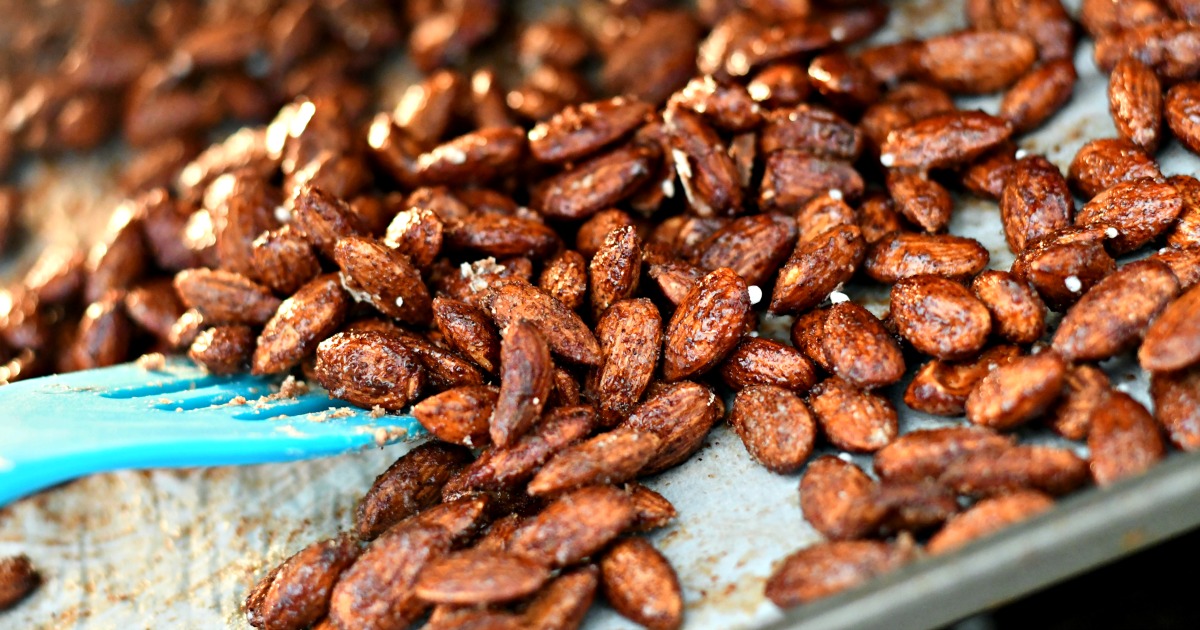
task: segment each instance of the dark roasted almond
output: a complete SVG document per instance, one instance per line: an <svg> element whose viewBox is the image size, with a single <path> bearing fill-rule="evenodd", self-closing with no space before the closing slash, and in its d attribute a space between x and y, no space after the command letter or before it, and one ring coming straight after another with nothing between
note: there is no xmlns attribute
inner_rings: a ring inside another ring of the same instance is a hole
<svg viewBox="0 0 1200 630"><path fill-rule="evenodd" d="M600 347L592 333L576 314L546 292L523 282L510 282L494 288L490 300L490 309L498 327L503 328L518 320L526 320L538 329L555 353L573 362L597 366L601 360Z"/></svg>
<svg viewBox="0 0 1200 630"><path fill-rule="evenodd" d="M1014 443L1014 439L980 427L966 426L956 426L944 428L915 430L900 437L886 447L877 452L874 459L874 467L877 474L886 481L905 483L938 478L955 461L971 453L1008 448Z"/></svg>
<svg viewBox="0 0 1200 630"><path fill-rule="evenodd" d="M888 385L899 381L905 373L905 361L899 345L878 319L868 310L851 302L841 302L830 307L824 321L821 343L825 359L833 373L852 385L868 389Z"/></svg>
<svg viewBox="0 0 1200 630"><path fill-rule="evenodd" d="M610 486L588 486L562 495L518 531L511 542L510 553L548 566L557 567L569 566L601 550L633 523L635 516L633 504L626 493Z"/></svg>
<svg viewBox="0 0 1200 630"><path fill-rule="evenodd" d="M920 352L942 359L962 359L977 353L986 342L991 330L991 316L987 308L964 285L936 276L924 275L906 278L893 285L891 293L891 315L900 334Z"/></svg>
<svg viewBox="0 0 1200 630"><path fill-rule="evenodd" d="M622 425L637 431L652 433L660 437L661 445L658 453L641 472L647 475L656 473L682 463L702 446L705 438L716 421L724 415L724 405L710 388L690 381L681 381L668 384L651 394L629 417Z"/></svg>
<svg viewBox="0 0 1200 630"><path fill-rule="evenodd" d="M1127 394L1119 391L1111 391L1105 403L1094 410L1087 442L1091 457L1090 462L1092 475L1099 485L1106 486L1125 478L1145 472L1165 456L1165 447L1160 428L1146 408Z"/></svg>
<svg viewBox="0 0 1200 630"><path fill-rule="evenodd" d="M1069 450L1040 445L1020 445L1005 449L985 451L969 454L951 464L939 478L939 482L960 494L972 496L988 496L1008 493L1024 489L1038 490L1051 495L1063 495L1085 484L1089 477L1088 463Z"/></svg>
<svg viewBox="0 0 1200 630"><path fill-rule="evenodd" d="M720 369L721 378L731 388L740 389L754 385L771 385L801 393L807 391L816 381L816 373L811 361L800 351L778 342L756 337L745 337L726 359Z"/></svg>
<svg viewBox="0 0 1200 630"><path fill-rule="evenodd" d="M892 284L904 278L925 274L934 275L957 280L965 280L980 272L986 267L990 257L987 249L974 239L950 235L940 235L893 232L872 245L863 263L866 274L877 281Z"/></svg>
<svg viewBox="0 0 1200 630"><path fill-rule="evenodd" d="M813 460L807 466L800 483L800 506L805 519L817 531L831 540L844 540L864 537L877 527L884 515L884 508L872 501L876 483L856 465L836 457L827 455Z"/></svg>
<svg viewBox="0 0 1200 630"><path fill-rule="evenodd" d="M319 277L304 285L280 305L274 316L267 322L258 338L252 361L252 374L276 374L286 372L312 353L323 340L336 331L345 318L350 306L349 298L341 286L339 278L332 273Z"/></svg>
<svg viewBox="0 0 1200 630"><path fill-rule="evenodd" d="M912 552L905 547L877 541L838 541L818 543L791 554L777 567L766 582L765 596L778 606L787 608L810 602L856 586L875 576L895 569L909 560Z"/></svg>
<svg viewBox="0 0 1200 630"><path fill-rule="evenodd" d="M1170 303L1152 323L1146 331L1145 338L1139 352L1139 361L1143 369L1153 372L1162 372L1182 369L1200 362L1200 319L1195 316L1200 310L1200 285L1196 285Z"/></svg>
<svg viewBox="0 0 1200 630"><path fill-rule="evenodd" d="M561 450L545 463L528 485L528 492L532 495L554 495L570 489L593 484L618 484L634 478L638 473L660 450L660 440L652 433L642 433L622 427Z"/></svg>
<svg viewBox="0 0 1200 630"><path fill-rule="evenodd" d="M937 555L949 552L977 539L985 537L1009 526L1032 517L1053 507L1053 499L1039 492L1033 491L1022 491L982 500L964 512L951 518L942 529L931 538L926 548L930 554Z"/></svg>
<svg viewBox="0 0 1200 630"><path fill-rule="evenodd" d="M432 603L467 605L501 603L519 599L534 593L550 578L550 572L546 567L528 559L494 550L468 549L448 554L432 561L422 570L415 586L415 595Z"/></svg>
<svg viewBox="0 0 1200 630"><path fill-rule="evenodd" d="M1166 265L1156 261L1136 261L1119 269L1096 284L1067 311L1053 337L1052 347L1068 361L1100 361L1132 348L1141 339L1150 323L1179 293L1178 280Z"/></svg>
<svg viewBox="0 0 1200 630"><path fill-rule="evenodd" d="M403 409L415 399L425 382L425 372L419 360L397 336L378 332L342 332L326 339L317 346L316 377L331 395L363 408L381 407L386 410L395 411Z"/></svg>
<svg viewBox="0 0 1200 630"><path fill-rule="evenodd" d="M460 447L435 443L427 443L416 447L400 457L384 472L377 477L359 505L356 514L356 529L360 539L373 539L395 524L438 502L440 498L442 485L470 461L470 452Z"/></svg>
<svg viewBox="0 0 1200 630"><path fill-rule="evenodd" d="M967 163L1007 140L1012 134L1012 127L1007 121L979 112L962 111L937 115L919 121L890 133L880 149L880 163L887 168L929 169L949 167Z"/></svg>
<svg viewBox="0 0 1200 630"><path fill-rule="evenodd" d="M1190 452L1200 449L1200 368L1193 368L1170 373L1155 373L1151 375L1151 394L1154 404L1155 417L1166 433L1172 444L1181 450Z"/></svg>
<svg viewBox="0 0 1200 630"><path fill-rule="evenodd" d="M540 416L549 398L552 385L553 364L546 340L536 327L524 320L518 320L505 326L501 346L500 387L499 396L490 421L490 432L493 443L501 447L507 446L529 430Z"/></svg>

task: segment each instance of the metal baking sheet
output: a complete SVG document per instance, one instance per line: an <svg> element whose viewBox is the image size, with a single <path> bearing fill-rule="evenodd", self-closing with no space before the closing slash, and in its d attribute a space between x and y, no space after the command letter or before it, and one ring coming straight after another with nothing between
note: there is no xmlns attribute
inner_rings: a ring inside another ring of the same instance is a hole
<svg viewBox="0 0 1200 630"><path fill-rule="evenodd" d="M122 472L92 476L37 495L0 510L0 556L22 552L31 556L47 579L41 590L15 610L0 616L0 628L246 628L239 606L260 573L308 543L350 526L355 503L377 474L410 446L398 445L316 461L234 468ZM800 516L797 475L774 475L751 461L737 437L723 424L711 433L703 450L685 465L647 481L679 508L679 520L651 537L678 570L684 590L688 628L924 628L942 625L1200 525L1200 456L1176 454L1149 474L1107 490L1090 489L1066 499L1043 516L945 557L923 560L860 588L792 611L781 611L762 598L763 584L775 561L821 538ZM37 231L61 243L95 233L76 218L100 216L116 199L108 182L122 153L105 154L26 168L22 177L42 218ZM1114 135L1105 99L1106 82L1091 64L1091 46L1079 49L1080 80L1072 104L1037 133L1022 140L1025 149L1044 153L1063 169L1086 139ZM961 24L961 0L896 1L893 23L880 40L941 32ZM951 231L977 238L992 251L991 268L1008 268L1012 258L1004 243L995 204L966 198L960 200ZM1126 357L1106 364L1120 387L1147 404L1146 384ZM1200 160L1173 142L1159 155L1166 173L1197 172ZM597 605L585 623L589 630L628 628L631 624ZM847 290L879 313L886 308L886 292L851 287ZM905 410L901 424L906 429L954 423ZM995 98L963 102L995 112ZM786 334L786 319L762 334ZM1031 440L1054 441L1053 437L1033 432Z"/></svg>

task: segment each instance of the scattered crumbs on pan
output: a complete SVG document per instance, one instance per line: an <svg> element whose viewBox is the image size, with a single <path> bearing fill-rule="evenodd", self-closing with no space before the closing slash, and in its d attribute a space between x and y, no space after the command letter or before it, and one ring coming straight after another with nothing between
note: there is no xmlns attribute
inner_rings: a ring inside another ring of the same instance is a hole
<svg viewBox="0 0 1200 630"><path fill-rule="evenodd" d="M157 352L142 354L136 361L137 365L144 370L149 371L163 371L166 367L166 360L164 354Z"/></svg>

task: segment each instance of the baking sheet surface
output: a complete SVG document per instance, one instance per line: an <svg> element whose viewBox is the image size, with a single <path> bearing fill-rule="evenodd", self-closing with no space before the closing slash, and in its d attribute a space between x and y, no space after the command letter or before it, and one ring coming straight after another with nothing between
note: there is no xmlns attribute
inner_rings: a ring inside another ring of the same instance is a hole
<svg viewBox="0 0 1200 630"><path fill-rule="evenodd" d="M351 526L355 502L378 474L409 447L400 445L311 462L203 470L123 472L92 476L26 499L0 511L0 556L26 552L46 576L46 583L30 600L0 618L0 628L245 628L239 608L248 589L262 572L305 545ZM753 463L732 431L722 424L711 433L703 450L688 463L647 482L678 506L679 520L651 537L678 570L684 588L688 628L750 628L782 619L784 615L762 598L763 583L774 561L820 538L801 518L797 488L800 475L775 475ZM32 187L31 203L43 210L41 224L66 241L95 231L76 221L77 232L63 232L55 223L113 205L114 197L103 184L120 156L111 154L27 169L22 178ZM1072 104L1021 146L1047 155L1065 171L1071 157L1088 138L1114 135L1106 104L1106 82L1091 64L1091 45L1079 48L1080 79ZM961 3L955 0L895 1L894 23L882 40L944 31L961 22ZM1004 243L995 203L961 198L951 231L977 238L992 251L991 267L1006 269L1013 260ZM1160 155L1166 173L1195 173L1200 161L1173 142ZM598 605L586 624L589 629L629 628L633 625ZM886 292L847 289L879 313L886 309ZM903 410L904 429L954 423ZM1145 379L1119 379L1117 385L1147 403ZM995 112L995 98L968 102ZM766 334L787 334L786 320ZM1129 363L1118 359L1110 367L1122 373Z"/></svg>

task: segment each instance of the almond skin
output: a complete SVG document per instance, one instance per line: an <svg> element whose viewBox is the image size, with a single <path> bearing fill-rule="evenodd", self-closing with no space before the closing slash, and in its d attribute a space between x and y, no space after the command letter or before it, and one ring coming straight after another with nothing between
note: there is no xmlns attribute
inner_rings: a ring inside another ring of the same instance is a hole
<svg viewBox="0 0 1200 630"><path fill-rule="evenodd" d="M722 268L708 274L688 293L673 315L664 333L663 376L668 380L679 380L708 371L722 360L737 344L746 330L747 317L750 311L750 300L745 281L729 268Z"/></svg>
<svg viewBox="0 0 1200 630"><path fill-rule="evenodd" d="M1178 281L1168 267L1160 262L1147 260L1130 263L1102 280L1089 290L1065 315L1053 338L1052 347L1068 361L1099 361L1116 355L1135 346L1150 323L1179 293Z"/></svg>

